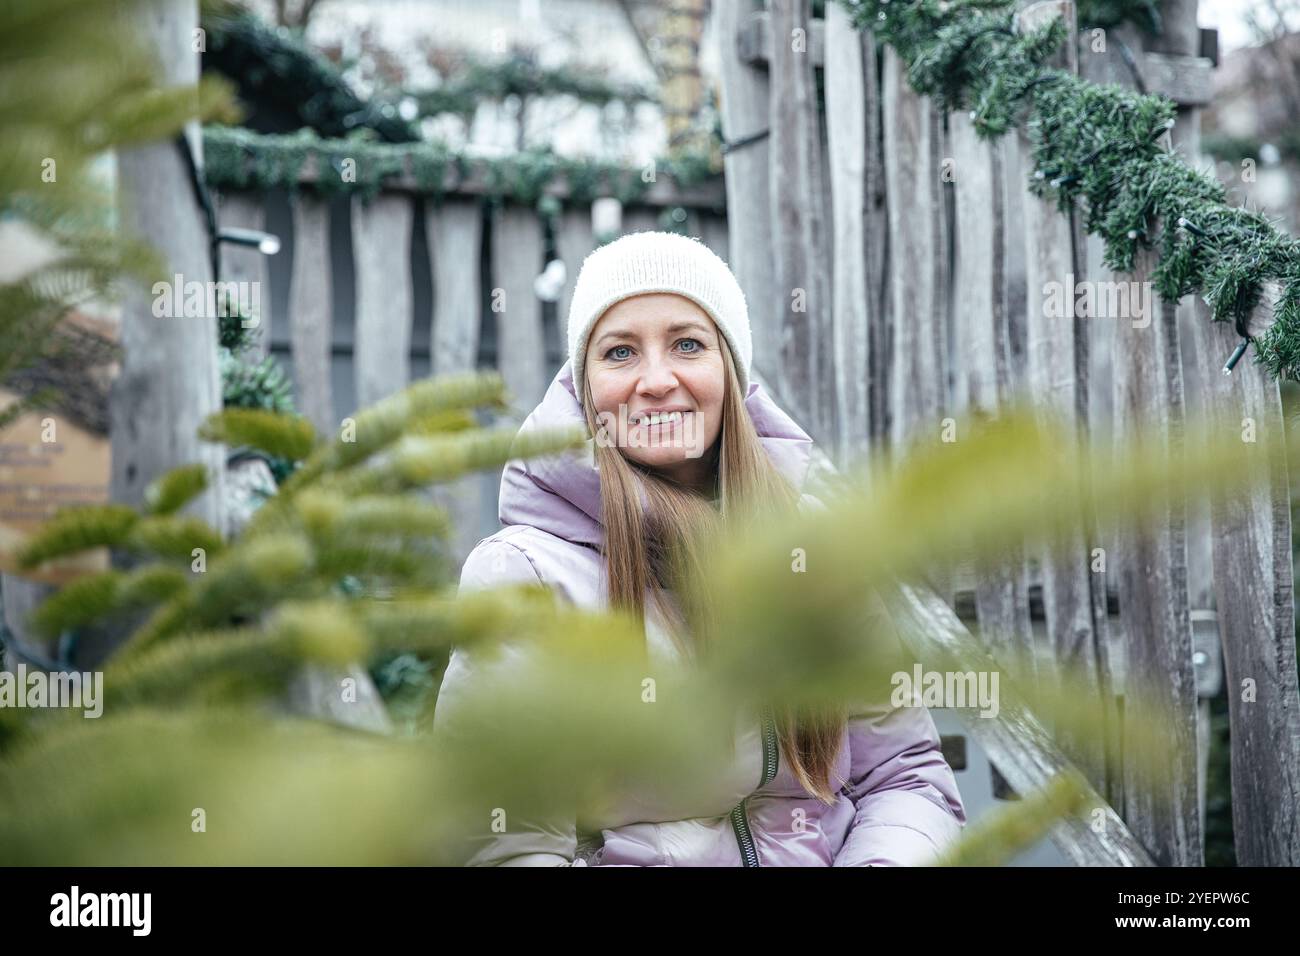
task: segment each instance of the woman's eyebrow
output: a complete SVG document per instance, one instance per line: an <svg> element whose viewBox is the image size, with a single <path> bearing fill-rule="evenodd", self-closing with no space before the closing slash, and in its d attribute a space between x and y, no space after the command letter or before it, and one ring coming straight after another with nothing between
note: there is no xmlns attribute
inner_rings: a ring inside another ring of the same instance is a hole
<svg viewBox="0 0 1300 956"><path fill-rule="evenodd" d="M674 333L693 330L708 335L708 329L700 323L692 321L686 321L673 324L667 327L667 332Z"/></svg>
<svg viewBox="0 0 1300 956"><path fill-rule="evenodd" d="M628 330L622 329L611 329L601 335L595 342L593 347L599 346L604 340L611 338L635 338L635 335Z"/></svg>
<svg viewBox="0 0 1300 956"><path fill-rule="evenodd" d="M671 335L684 331L695 331L708 336L708 329L700 323L691 321L684 321L671 324L664 330ZM638 336L632 331L624 329L611 329L601 335L594 344L593 348L598 346L608 338L627 338L634 339Z"/></svg>

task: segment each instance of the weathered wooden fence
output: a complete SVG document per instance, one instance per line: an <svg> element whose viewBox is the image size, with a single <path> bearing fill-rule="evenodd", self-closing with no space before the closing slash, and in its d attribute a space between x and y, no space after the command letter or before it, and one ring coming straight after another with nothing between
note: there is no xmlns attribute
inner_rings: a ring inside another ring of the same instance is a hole
<svg viewBox="0 0 1300 956"><path fill-rule="evenodd" d="M751 305L757 373L841 465L877 446L897 452L964 415L989 414L1026 395L1042 410L1070 423L1071 436L1126 436L1139 426L1157 426L1155 452L1177 457L1187 410L1214 410L1278 437L1283 427L1278 386L1247 361L1229 378L1218 371L1234 346L1232 329L1210 321L1202 302L1155 303L1150 325L1057 313L1044 300L1055 282L1073 302L1075 280L1146 282L1155 261L1143 256L1132 275L1109 275L1078 218L1027 192L1032 160L1023 132L983 142L965 114L947 114L910 88L898 54L853 27L843 7L829 0L824 21L811 19L808 0L718 0L731 261ZM1054 830L1053 840L1079 865L1199 865L1203 860L1207 697L1213 696L1221 644L1231 704L1234 830L1240 864L1300 864L1300 697L1297 693L1288 478L1284 461L1260 453L1255 489L1212 502L1180 502L1136 529L1105 533L1081 506L1070 540L1046 553L1000 555L996 572L937 574L894 595L904 634L922 660L980 659L991 667L1029 661L1047 688L1064 669L1086 684L1098 732L1083 739L1054 739L1017 700L992 719L958 711L968 731L990 754L997 792L1011 797L1074 765L1092 782L1096 827L1069 820ZM1181 144L1196 146L1197 108L1208 101L1210 69L1192 0L1164 4L1165 34L1145 48L1135 31L1121 30L1099 48L1095 33L1077 34L1070 0L1047 0L1021 9L1019 29L1064 16L1074 38L1056 65L1090 78L1168 95L1178 104ZM1156 769L1126 762L1125 686L1139 687L1169 714L1167 763ZM824 71L825 115L817 116L816 71ZM977 624L978 646L963 621Z"/></svg>
<svg viewBox="0 0 1300 956"><path fill-rule="evenodd" d="M550 223L532 206L488 201L482 179L471 174L438 198L421 194L410 176L392 177L369 202L359 195L324 198L311 189L315 167L305 166L300 191L275 193L225 192L218 199L219 224L270 231L281 238L284 251L270 258L254 250L223 251L223 280L261 283L259 349L276 357L292 375L298 409L324 434L336 432L344 418L423 376L487 367L500 370L521 418L541 399L548 384L565 359L564 331L569 298L582 260L597 244L592 205L569 202L562 181L547 193L562 201L562 210ZM716 181L685 188L662 176L621 215L621 233L658 229L662 211L680 206L687 214L682 228L728 258L722 186ZM462 559L482 536L496 530L497 476L473 476L440 491L456 514L456 550ZM565 264L567 276L558 302L543 302L533 286L546 265L548 244Z"/></svg>

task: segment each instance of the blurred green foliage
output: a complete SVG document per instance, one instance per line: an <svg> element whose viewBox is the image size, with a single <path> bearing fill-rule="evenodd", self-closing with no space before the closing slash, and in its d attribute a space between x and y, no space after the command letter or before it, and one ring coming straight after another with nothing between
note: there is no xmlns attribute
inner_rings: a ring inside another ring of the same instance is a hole
<svg viewBox="0 0 1300 956"><path fill-rule="evenodd" d="M23 260L5 262L0 278L0 381L39 360L51 344L50 331L70 309L88 300L111 298L127 280L149 281L166 271L146 243L116 233L110 195L93 173L93 163L107 151L171 137L192 119L237 119L226 84L207 80L197 88L159 89L154 67L142 51L130 19L140 4L107 0L9 0L0 7L0 117L6 147L0 151L0 225L11 231L5 246L22 252ZM0 429L35 402L0 408Z"/></svg>

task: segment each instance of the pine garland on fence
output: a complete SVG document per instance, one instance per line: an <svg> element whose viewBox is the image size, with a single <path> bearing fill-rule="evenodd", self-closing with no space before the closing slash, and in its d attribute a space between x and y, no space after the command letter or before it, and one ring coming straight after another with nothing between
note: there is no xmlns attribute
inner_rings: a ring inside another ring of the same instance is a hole
<svg viewBox="0 0 1300 956"><path fill-rule="evenodd" d="M1014 1L1000 0L839 0L850 12L854 22L894 48L907 67L910 84L948 110L968 110L979 135L990 140L1023 125L1035 159L1028 186L1037 195L1056 198L1062 210L1079 205L1086 230L1104 240L1106 266L1117 271L1132 271L1137 250L1159 244L1159 259L1152 278L1161 297L1170 301L1195 292L1211 307L1213 318L1245 329L1269 282L1280 287L1273 325L1254 341L1256 361L1274 378L1300 380L1300 245L1259 213L1228 205L1223 186L1162 146L1163 135L1172 127L1177 107L1166 97L1142 94L1114 85L1101 86L1043 64L1067 38L1062 21L1020 35L1013 30ZM1081 4L1080 22L1115 23L1124 18L1152 24L1148 3ZM1148 233L1151 221L1165 224L1158 237Z"/></svg>
<svg viewBox="0 0 1300 956"><path fill-rule="evenodd" d="M607 195L632 204L652 188L641 166L628 166L616 162L562 156L547 148L534 148L501 157L488 157L459 152L440 142L390 144L358 136L345 139L323 139L307 128L292 134L262 134L240 127L210 126L204 128L205 180L212 188L257 191L306 189L325 195L356 192L370 199L392 178L409 174L417 192L437 199L443 195L448 177L459 180L482 168L488 197L535 206L555 182L566 184L569 202L586 203ZM655 160L655 176L665 176L681 186L692 186L721 174L709 156L685 153ZM301 180L309 161L314 162L316 175L310 184Z"/></svg>

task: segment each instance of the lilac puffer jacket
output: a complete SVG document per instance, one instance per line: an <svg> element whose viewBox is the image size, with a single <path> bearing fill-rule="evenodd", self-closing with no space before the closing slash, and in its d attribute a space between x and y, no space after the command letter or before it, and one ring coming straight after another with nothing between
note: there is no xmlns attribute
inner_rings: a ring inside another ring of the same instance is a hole
<svg viewBox="0 0 1300 956"><path fill-rule="evenodd" d="M850 716L831 780L843 782L836 802L829 807L799 785L782 756L772 720L739 722L735 764L719 769L715 779L691 787L688 807L678 798L639 792L589 818L580 810L564 821L510 821L507 832L471 837L477 846L467 865L818 866L917 865L928 861L957 836L967 817L952 771L940 753L938 733L927 709L920 707L861 709ZM463 591L521 582L544 583L580 608L605 608L599 475L589 452L507 463L500 485L499 516L505 528L479 542L464 564L459 588ZM769 458L798 489L804 487L813 442L772 400L758 383L750 383L745 403ZM525 431L584 422L567 362L522 427ZM446 729L475 670L468 655L457 648L449 661L435 711L435 733ZM647 599L647 653L676 660L676 651Z"/></svg>

